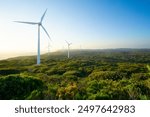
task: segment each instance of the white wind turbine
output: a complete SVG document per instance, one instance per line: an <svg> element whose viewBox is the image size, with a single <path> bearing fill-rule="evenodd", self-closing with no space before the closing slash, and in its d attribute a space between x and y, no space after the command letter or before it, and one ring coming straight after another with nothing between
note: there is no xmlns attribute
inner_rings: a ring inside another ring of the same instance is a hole
<svg viewBox="0 0 150 117"><path fill-rule="evenodd" d="M68 46L68 59L70 56L70 45L73 43L70 43L65 40Z"/></svg>
<svg viewBox="0 0 150 117"><path fill-rule="evenodd" d="M50 53L50 47L52 47L50 44L49 42L47 47L48 49L48 57Z"/></svg>
<svg viewBox="0 0 150 117"><path fill-rule="evenodd" d="M21 23L22 23L34 25L38 25L38 44L37 57L37 65L41 64L40 63L40 28L41 26L47 35L50 40L50 37L48 33L42 24L42 22L47 11L47 8L46 10L42 16L40 22L28 22L20 21L16 21L14 22Z"/></svg>

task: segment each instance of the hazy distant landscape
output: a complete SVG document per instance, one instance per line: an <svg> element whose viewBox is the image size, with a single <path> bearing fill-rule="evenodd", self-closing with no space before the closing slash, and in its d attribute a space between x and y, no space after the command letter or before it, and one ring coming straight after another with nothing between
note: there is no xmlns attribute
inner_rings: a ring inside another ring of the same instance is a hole
<svg viewBox="0 0 150 117"><path fill-rule="evenodd" d="M69 60L67 57L67 51L59 51L41 55L41 64L36 66L36 56L28 56L18 57L2 60L0 62L0 99L21 99L25 100L28 99L51 100L58 100L62 99L64 100L68 99L75 100L88 100L86 99L95 100L107 99L110 100L126 99L137 100L150 99L150 67L147 65L150 65L150 49L118 49L92 50L71 50Z"/></svg>

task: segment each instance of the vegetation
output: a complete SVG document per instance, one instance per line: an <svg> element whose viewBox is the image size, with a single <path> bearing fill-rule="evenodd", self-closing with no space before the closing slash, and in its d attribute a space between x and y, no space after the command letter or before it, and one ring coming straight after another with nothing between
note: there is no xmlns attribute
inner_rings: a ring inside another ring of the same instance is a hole
<svg viewBox="0 0 150 117"><path fill-rule="evenodd" d="M119 100L117 99L125 100L123 99L132 100L146 100L150 99L150 49L116 49L112 50L73 50L71 53L71 58L67 60L67 52L57 52L49 54L42 55L41 59L42 65L35 65L36 61L36 56L24 57L20 57L3 60L0 61L0 99L28 99L32 100L36 99L47 100L67 99L74 100L83 100L87 99L94 100L101 100L105 99L110 100Z"/></svg>

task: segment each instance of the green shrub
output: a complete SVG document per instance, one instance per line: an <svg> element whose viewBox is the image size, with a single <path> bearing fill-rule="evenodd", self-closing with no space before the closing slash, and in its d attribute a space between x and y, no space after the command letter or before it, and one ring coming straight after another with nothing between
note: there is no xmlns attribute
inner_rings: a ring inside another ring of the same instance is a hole
<svg viewBox="0 0 150 117"><path fill-rule="evenodd" d="M12 75L8 76L0 78L0 99L24 99L34 90L41 89L41 91L43 87L43 83L39 80L29 77L24 78L19 75Z"/></svg>
<svg viewBox="0 0 150 117"><path fill-rule="evenodd" d="M131 78L135 80L139 80L137 81L141 80L145 80L149 78L149 75L145 73L135 73L133 74L132 74Z"/></svg>
<svg viewBox="0 0 150 117"><path fill-rule="evenodd" d="M42 100L43 98L43 94L41 90L33 90L30 95L25 99L30 100Z"/></svg>
<svg viewBox="0 0 150 117"><path fill-rule="evenodd" d="M116 80L121 80L125 75L125 74L120 72L114 71L98 71L96 72L94 71L88 76L92 79L101 80L105 80L103 79L107 80L105 79Z"/></svg>
<svg viewBox="0 0 150 117"><path fill-rule="evenodd" d="M19 74L21 72L19 70L10 68L2 68L4 69L0 69L0 75L4 75L15 74Z"/></svg>
<svg viewBox="0 0 150 117"><path fill-rule="evenodd" d="M79 77L81 77L81 72L77 70L73 70L71 71L67 71L63 74L64 76L73 75Z"/></svg>

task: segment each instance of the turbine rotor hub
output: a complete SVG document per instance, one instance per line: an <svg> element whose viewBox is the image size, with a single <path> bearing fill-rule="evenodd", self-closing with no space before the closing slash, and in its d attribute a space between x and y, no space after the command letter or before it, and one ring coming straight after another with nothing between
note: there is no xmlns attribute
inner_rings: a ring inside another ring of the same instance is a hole
<svg viewBox="0 0 150 117"><path fill-rule="evenodd" d="M39 26L43 24L41 23L40 21L38 24Z"/></svg>

